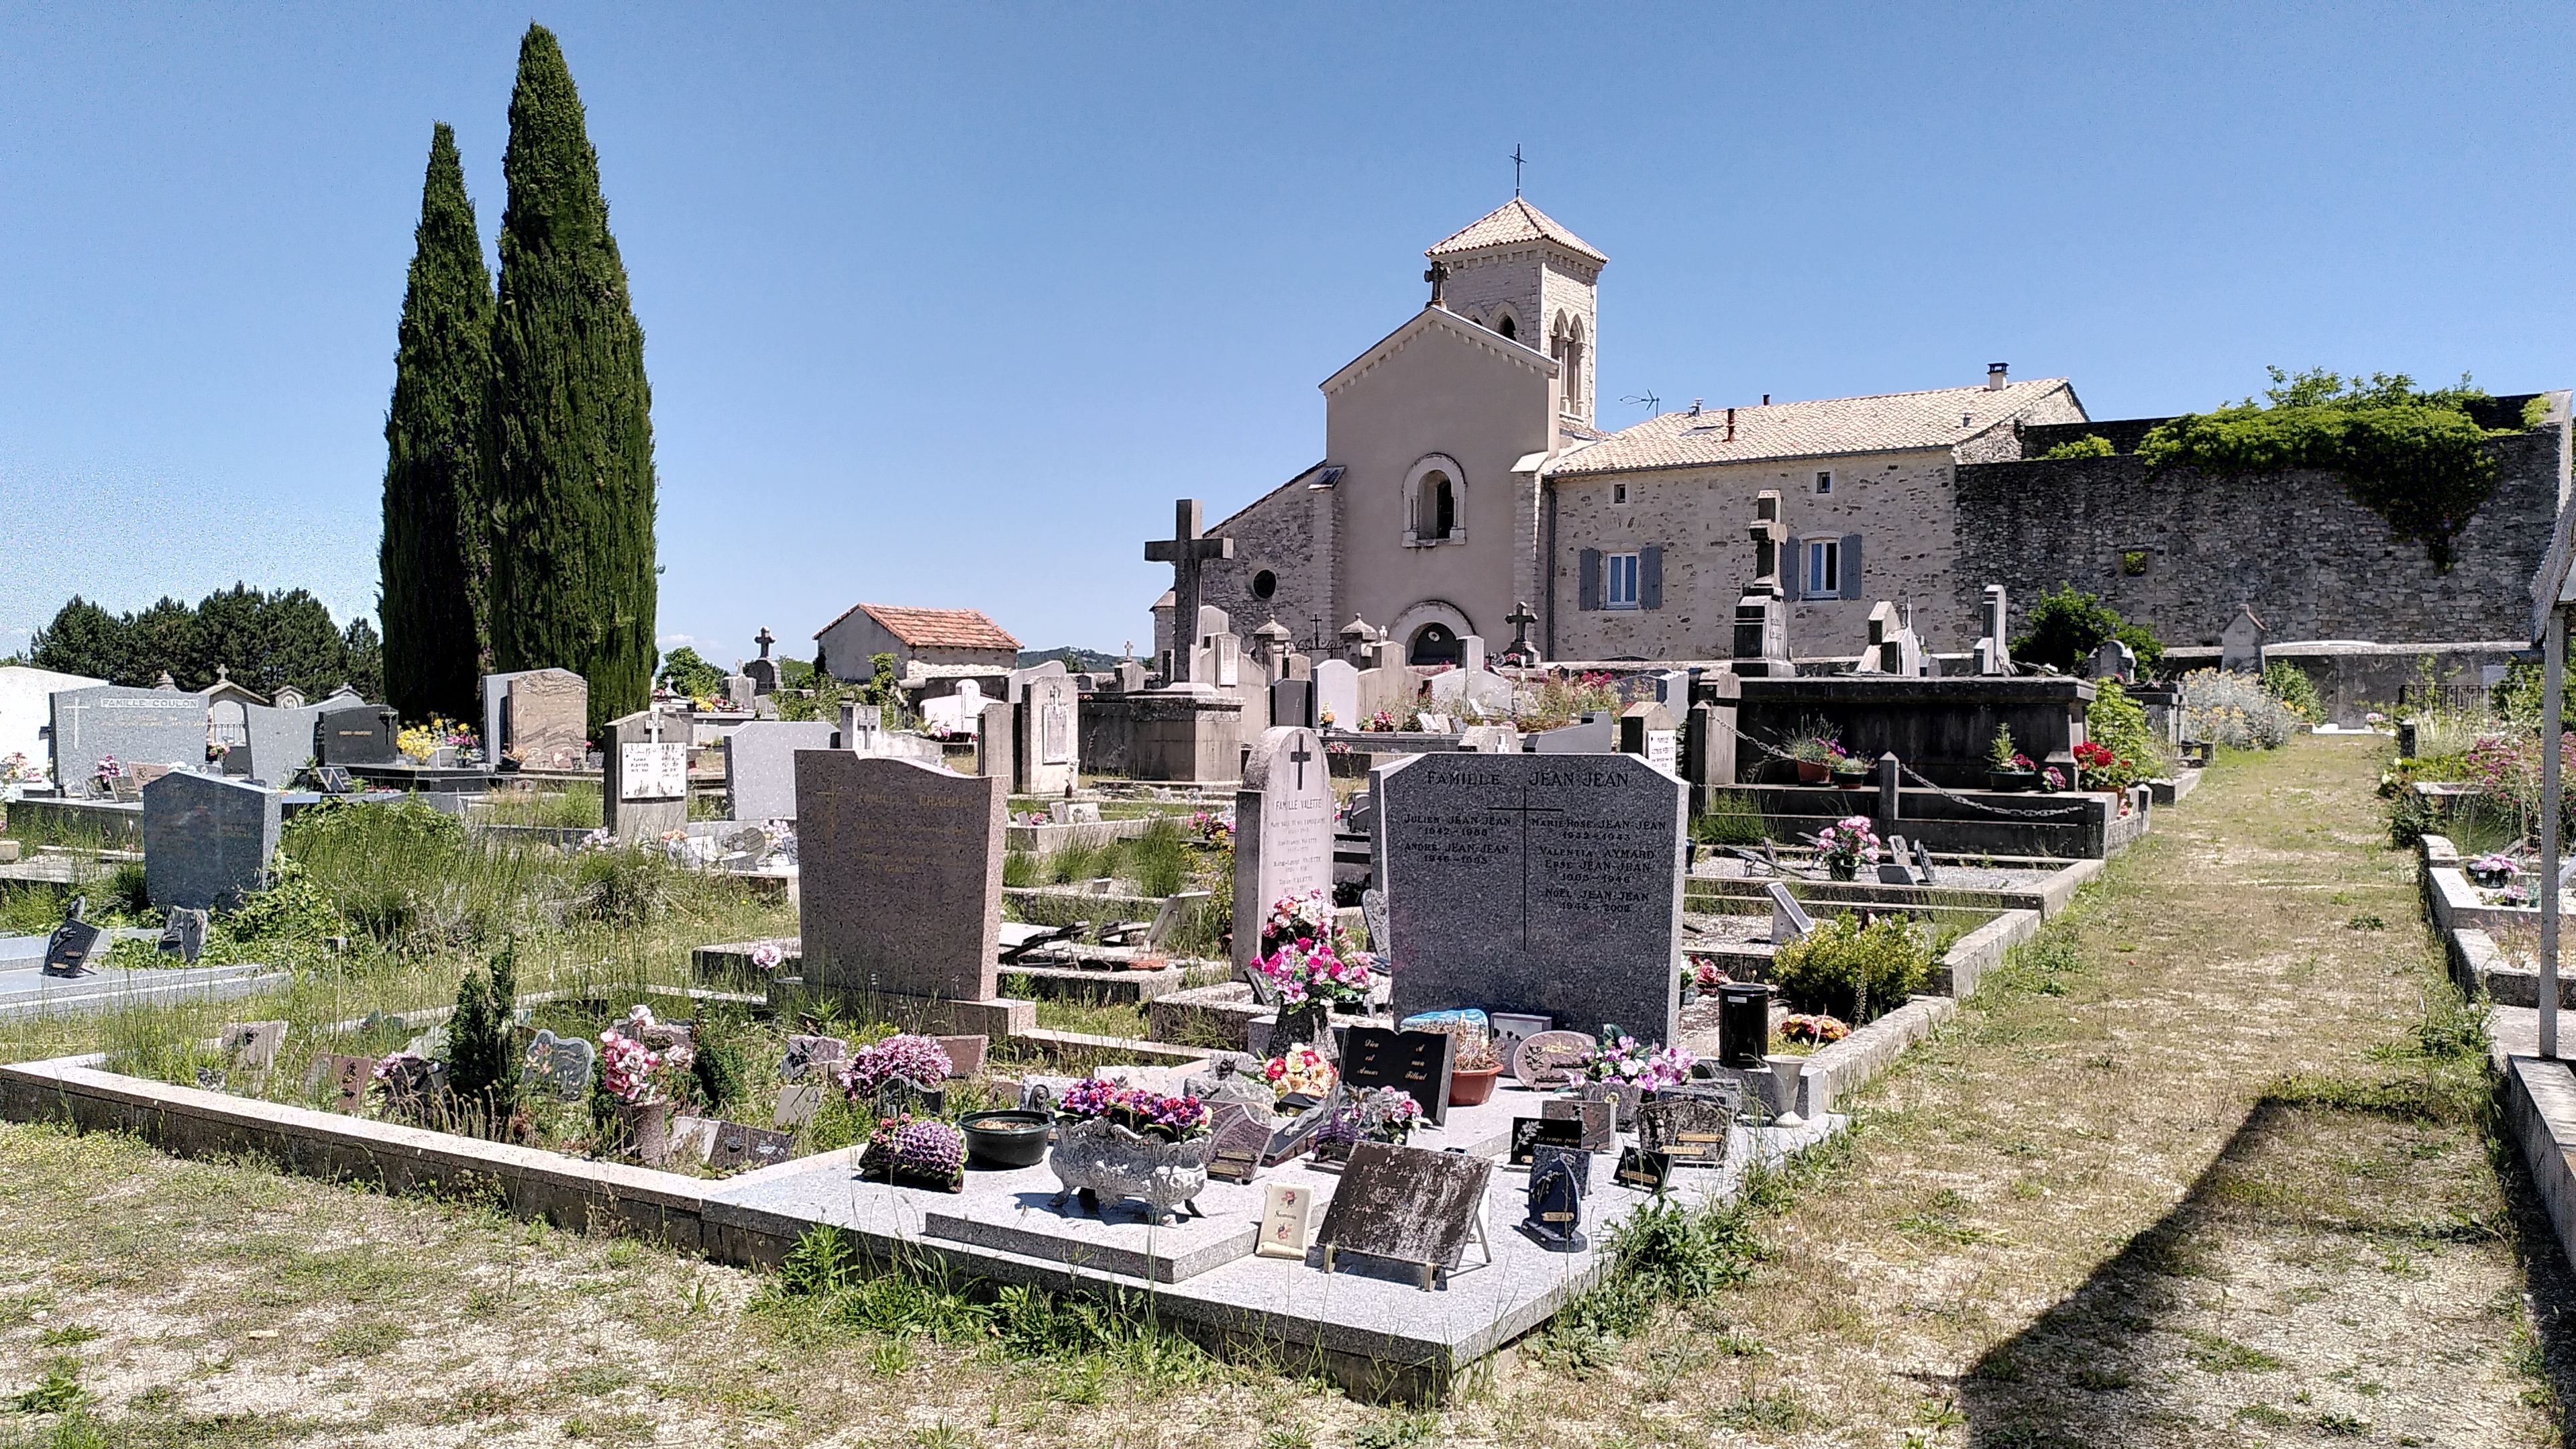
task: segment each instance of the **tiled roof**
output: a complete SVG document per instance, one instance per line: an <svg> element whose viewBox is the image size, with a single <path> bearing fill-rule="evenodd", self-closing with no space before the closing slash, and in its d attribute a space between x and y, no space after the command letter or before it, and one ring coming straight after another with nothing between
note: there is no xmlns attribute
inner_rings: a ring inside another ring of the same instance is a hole
<svg viewBox="0 0 2576 1449"><path fill-rule="evenodd" d="M1998 390L1975 386L1886 395L1736 406L1731 442L1726 408L1661 414L1561 457L1552 477L1955 446L2014 417L2067 383L2062 378L2012 383Z"/></svg>
<svg viewBox="0 0 2576 1449"><path fill-rule="evenodd" d="M941 609L865 604L855 606L817 632L817 639L855 613L863 611L901 642L911 647L968 648L1018 651L1021 643L977 609Z"/></svg>
<svg viewBox="0 0 2576 1449"><path fill-rule="evenodd" d="M1494 246L1545 239L1556 243L1604 265L1608 258L1521 198L1517 198L1428 249L1425 256L1438 257Z"/></svg>

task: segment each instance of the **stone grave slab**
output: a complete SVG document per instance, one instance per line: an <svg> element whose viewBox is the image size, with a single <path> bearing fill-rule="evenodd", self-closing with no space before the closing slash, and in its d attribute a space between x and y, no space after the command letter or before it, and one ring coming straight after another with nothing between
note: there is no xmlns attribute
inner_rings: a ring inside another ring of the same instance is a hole
<svg viewBox="0 0 2576 1449"><path fill-rule="evenodd" d="M734 821L758 824L774 819L791 821L796 818L795 753L800 750L830 750L838 730L829 722L752 721L736 727L722 741L731 814Z"/></svg>
<svg viewBox="0 0 2576 1449"><path fill-rule="evenodd" d="M755 1170L789 1160L793 1151L794 1131L765 1129L729 1121L717 1122L706 1165L715 1172Z"/></svg>
<svg viewBox="0 0 2576 1449"><path fill-rule="evenodd" d="M337 707L323 706L317 726L316 757L321 764L338 766L391 765L401 758L395 744L399 733L399 715L390 708L353 701Z"/></svg>
<svg viewBox="0 0 2576 1449"><path fill-rule="evenodd" d="M1014 708L1013 727L1015 734L1013 752L1015 789L1022 794L1059 796L1079 780L1079 687L1059 669L1055 672L1035 672L1026 679Z"/></svg>
<svg viewBox="0 0 2576 1449"><path fill-rule="evenodd" d="M1083 1211L1075 1197L1061 1211L1048 1205L1062 1186L1044 1166L998 1173L970 1172L964 1200L923 1211L924 1232L931 1237L979 1245L1157 1283L1177 1283L1252 1254L1256 1243L1262 1194L1257 1188L1212 1179L1195 1198L1204 1216L1193 1217L1183 1210L1161 1226L1147 1225L1137 1204L1104 1205L1105 1218Z"/></svg>
<svg viewBox="0 0 2576 1449"><path fill-rule="evenodd" d="M279 789L287 788L301 772L316 763L316 732L322 712L311 707L290 709L246 704L247 777Z"/></svg>
<svg viewBox="0 0 2576 1449"><path fill-rule="evenodd" d="M995 998L1007 781L957 775L913 761L832 751L803 751L796 758L800 824L802 971L808 988L963 1002L986 1002Z"/></svg>
<svg viewBox="0 0 2576 1449"><path fill-rule="evenodd" d="M1320 736L1303 726L1265 730L1253 746L1244 766L1244 787L1237 792L1234 876L1234 961L1240 968L1259 950L1259 927L1274 901L1318 889L1331 892L1336 806Z"/></svg>
<svg viewBox="0 0 2576 1449"><path fill-rule="evenodd" d="M190 909L229 908L262 886L279 841L282 816L278 792L230 778L173 771L145 787L143 829L147 892L156 906Z"/></svg>
<svg viewBox="0 0 2576 1449"><path fill-rule="evenodd" d="M1482 1211L1494 1164L1475 1156L1364 1142L1355 1146L1318 1232L1328 1275L1336 1270L1338 1255L1347 1252L1419 1268L1422 1288L1430 1289L1438 1275L1459 1268L1466 1243L1480 1232Z"/></svg>
<svg viewBox="0 0 2576 1449"><path fill-rule="evenodd" d="M1687 785L1637 757L1431 754L1407 757L1374 770L1372 793L1380 819L1374 850L1378 881L1388 895L1396 1016L1457 1005L1545 1015L1581 1029L1617 1022L1641 1039L1665 1044L1678 1038L1678 945L1682 898L1681 858Z"/></svg>
<svg viewBox="0 0 2576 1449"><path fill-rule="evenodd" d="M50 699L55 782L69 798L104 798L111 792L99 789L95 777L99 761L110 756L126 767L140 763L193 766L204 760L207 741L206 699L199 694L109 685L53 692Z"/></svg>

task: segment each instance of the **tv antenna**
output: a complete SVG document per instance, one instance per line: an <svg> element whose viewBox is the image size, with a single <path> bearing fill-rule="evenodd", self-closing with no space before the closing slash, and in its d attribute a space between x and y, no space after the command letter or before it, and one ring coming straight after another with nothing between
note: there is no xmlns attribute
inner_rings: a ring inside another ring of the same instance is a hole
<svg viewBox="0 0 2576 1449"><path fill-rule="evenodd" d="M1650 392L1624 396L1620 399L1624 404L1645 406L1650 412L1660 412L1660 398Z"/></svg>

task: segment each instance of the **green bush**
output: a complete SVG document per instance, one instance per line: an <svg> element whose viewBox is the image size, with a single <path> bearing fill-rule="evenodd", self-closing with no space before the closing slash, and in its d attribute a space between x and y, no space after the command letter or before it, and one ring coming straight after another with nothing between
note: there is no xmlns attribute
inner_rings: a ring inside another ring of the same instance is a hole
<svg viewBox="0 0 2576 1449"><path fill-rule="evenodd" d="M578 856L573 895L565 910L566 921L592 921L615 925L638 925L659 917L668 906L670 866L666 858L654 851L631 848L584 851Z"/></svg>
<svg viewBox="0 0 2576 1449"><path fill-rule="evenodd" d="M512 1033L516 988L515 945L506 945L491 961L489 973L469 968L459 985L454 1014L448 1023L450 1088L458 1097L470 1100L498 1121L517 1096Z"/></svg>
<svg viewBox="0 0 2576 1449"><path fill-rule="evenodd" d="M1758 845L1770 836L1756 796L1742 791L1719 791L1712 795L1708 809L1692 822L1692 838L1704 844L1746 846Z"/></svg>
<svg viewBox="0 0 2576 1449"><path fill-rule="evenodd" d="M2314 684L2305 671L2285 661L2268 664L2262 674L2262 685L2266 693L2302 719L2313 723L2322 720L2324 708Z"/></svg>
<svg viewBox="0 0 2576 1449"><path fill-rule="evenodd" d="M1884 917L1865 926L1847 910L1775 952L1772 979L1801 1010L1829 1013L1859 1024L1898 1006L1925 984L1933 967L1931 953L1918 940L1907 921Z"/></svg>
<svg viewBox="0 0 2576 1449"><path fill-rule="evenodd" d="M2109 440L2098 434L2088 433L2076 439L2058 444L2044 451L2039 457L2046 460L2078 459L2115 456L2116 450Z"/></svg>
<svg viewBox="0 0 2576 1449"><path fill-rule="evenodd" d="M2144 710L2115 678L2098 681L2096 697L2087 711L2086 732L2089 740L2112 751L2121 763L2101 772L2087 772L2088 786L2097 775L2108 788L2123 789L2139 780L2165 775L2171 765L2165 745L2148 727Z"/></svg>
<svg viewBox="0 0 2576 1449"><path fill-rule="evenodd" d="M2093 651L2106 641L2116 639L2129 645L2142 669L2152 669L2164 656L2164 646L2144 625L2129 623L2095 594L2080 592L2062 581L2060 588L2035 600L2025 616L2030 630L2010 640L2010 651L2016 660L2072 672L2084 667Z"/></svg>

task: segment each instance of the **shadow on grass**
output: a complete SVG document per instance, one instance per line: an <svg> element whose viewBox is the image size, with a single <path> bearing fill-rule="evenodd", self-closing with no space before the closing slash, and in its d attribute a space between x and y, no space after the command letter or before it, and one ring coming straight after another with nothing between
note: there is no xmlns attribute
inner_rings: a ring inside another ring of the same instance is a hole
<svg viewBox="0 0 2576 1449"><path fill-rule="evenodd" d="M2396 1427L2370 1425L2422 1410L2432 1381L2378 1385L2354 1368L2363 1361L2440 1363L2460 1390L2486 1376L2460 1355L2479 1351L2474 1336L2419 1322L2420 1344L2389 1343L2383 1327L2351 1328L2355 1315L2384 1311L2403 1280L2428 1275L2420 1260L2461 1244L2509 1242L2518 1254L2518 1289L2483 1305L2498 1320L2487 1352L2502 1384L2534 1408L2576 1404L2576 1281L2519 1157L2508 1150L2474 1162L2484 1138L2462 1116L2460 1099L2429 1083L2397 1079L2375 1084L2288 1084L2264 1096L2183 1200L2021 1333L1984 1354L1955 1386L1972 1445L2024 1449L2272 1437L2387 1437ZM2528 1293L2539 1341L2522 1329L2521 1293ZM2494 1170L2503 1202L2472 1177Z"/></svg>

